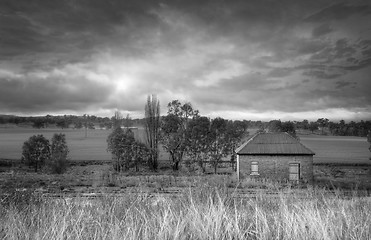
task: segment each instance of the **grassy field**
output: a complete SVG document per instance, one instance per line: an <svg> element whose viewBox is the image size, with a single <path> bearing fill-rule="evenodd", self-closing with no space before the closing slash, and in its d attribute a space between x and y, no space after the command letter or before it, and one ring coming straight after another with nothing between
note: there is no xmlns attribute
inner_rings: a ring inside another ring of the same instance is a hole
<svg viewBox="0 0 371 240"><path fill-rule="evenodd" d="M42 134L50 140L54 133L62 133L66 134L67 141L70 151L70 155L71 160L111 160L110 154L106 151L107 145L106 141L107 137L111 131L98 129L94 130L88 130L87 138L85 138L85 133L83 129L78 130L72 129L43 129L21 128L0 128L0 158L7 159L21 159L22 144L31 136L35 134ZM322 163L371 164L370 157L370 153L368 149L369 145L366 138L354 137L321 136L317 135L299 135L301 142L315 152L314 163ZM160 160L166 161L170 159L168 155L161 147ZM138 129L136 133L142 140L144 136L144 129Z"/></svg>
<svg viewBox="0 0 371 240"><path fill-rule="evenodd" d="M371 160L368 160L371 156L369 149L368 151L369 145L366 138L359 137L339 136L331 136L309 135L301 136L299 135L301 142L317 154L314 157L314 163L326 163L363 164L371 164Z"/></svg>
<svg viewBox="0 0 371 240"><path fill-rule="evenodd" d="M101 160L106 161L111 160L111 155L107 151L107 143L106 141L108 136L111 132L111 130L98 129L88 130L87 134L87 138L85 138L85 129L44 129L22 128L0 128L0 159L20 159L22 152L22 145L30 136L37 134L41 134L50 140L54 133L65 133L68 146L70 151L69 155L70 159L79 161L86 160ZM133 129L135 135L142 141L144 141L144 129ZM160 151L160 160L169 160L168 156L164 151Z"/></svg>
<svg viewBox="0 0 371 240"><path fill-rule="evenodd" d="M191 188L180 196L154 196L136 193L123 196L102 197L91 200L83 198L59 199L43 198L33 193L22 192L13 194L0 202L0 239L7 239L185 239L355 239L371 239L371 197L361 197L355 192L350 196L346 196L342 191L330 192L314 188L304 190L281 189L276 197L265 194L258 194L253 198L236 198L229 189L218 189L205 185Z"/></svg>
<svg viewBox="0 0 371 240"><path fill-rule="evenodd" d="M66 134L66 138L70 153L69 155L72 160L110 160L110 155L106 150L107 146L106 139L110 132L109 130L88 130L88 136L86 139L84 129L43 129L21 128L0 128L0 158L11 159L21 159L23 141L27 141L30 136L37 134L41 134L50 140L54 133L62 133Z"/></svg>

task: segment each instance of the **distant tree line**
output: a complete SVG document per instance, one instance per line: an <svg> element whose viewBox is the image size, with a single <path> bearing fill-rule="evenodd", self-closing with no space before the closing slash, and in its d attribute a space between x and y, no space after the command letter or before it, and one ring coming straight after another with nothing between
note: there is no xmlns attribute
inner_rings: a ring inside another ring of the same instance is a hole
<svg viewBox="0 0 371 240"><path fill-rule="evenodd" d="M98 117L94 115L88 115L86 114L81 116L71 115L55 116L51 115L32 117L25 117L9 115L0 115L0 124L6 124L27 125L31 126L35 128L42 128L55 127L63 129L70 128L79 129L84 128L93 129L97 128L106 129L112 129L114 122L114 117L110 118L106 117ZM143 119L129 119L131 125L135 124L139 125L143 124Z"/></svg>
<svg viewBox="0 0 371 240"><path fill-rule="evenodd" d="M321 118L314 122L309 122L308 120L304 120L301 122L294 122L297 129L301 129L308 130L313 132L318 130L320 134L327 134L339 136L353 136L366 137L371 129L371 121L364 121L362 120L358 122L353 121L346 123L343 119L338 122L333 122L326 118Z"/></svg>
<svg viewBox="0 0 371 240"><path fill-rule="evenodd" d="M246 131L249 128L255 128L261 131L277 131L277 130L294 133L293 128L296 130L300 129L309 131L313 133L317 132L321 134L344 136L353 136L366 137L369 131L371 131L371 121L366 121L362 120L358 122L353 121L347 122L341 120L338 122L333 122L326 118L320 118L315 121L302 120L304 121L291 121L281 122L281 120L263 121L239 120L235 121ZM70 128L79 129L83 128L94 129L94 128L109 129L113 128L115 116L110 118L106 117L101 117L93 115L84 115L80 116L72 115L55 116L51 115L32 117L33 116L25 117L10 115L0 115L0 124L19 124L28 125L37 128L46 128L51 126L63 129L64 128ZM142 119L127 119L129 125L144 126L148 125L147 118L146 117Z"/></svg>

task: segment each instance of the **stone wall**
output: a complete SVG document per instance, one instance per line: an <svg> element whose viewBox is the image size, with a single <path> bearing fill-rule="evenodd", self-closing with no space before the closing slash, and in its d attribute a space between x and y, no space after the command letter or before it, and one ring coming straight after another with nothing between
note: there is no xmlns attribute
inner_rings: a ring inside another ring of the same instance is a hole
<svg viewBox="0 0 371 240"><path fill-rule="evenodd" d="M238 158L239 165L238 168L240 180L247 177L269 179L283 181L289 181L289 163L300 163L300 182L312 184L313 180L313 156L309 155L248 155L239 155ZM258 162L258 175L251 175L251 162Z"/></svg>

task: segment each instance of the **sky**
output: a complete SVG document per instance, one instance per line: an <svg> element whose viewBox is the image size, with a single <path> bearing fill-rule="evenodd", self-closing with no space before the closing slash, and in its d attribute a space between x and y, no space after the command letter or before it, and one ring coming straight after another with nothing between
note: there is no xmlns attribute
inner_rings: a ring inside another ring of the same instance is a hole
<svg viewBox="0 0 371 240"><path fill-rule="evenodd" d="M162 114L166 114L168 101L179 99L182 103L190 102L202 115L232 119L263 120L279 119L284 120L316 120L323 117L332 120L371 120L371 1L305 0L142 0L0 0L0 114L32 115L87 114L111 117L117 110L134 118L143 117L147 95L156 94L160 102Z"/></svg>

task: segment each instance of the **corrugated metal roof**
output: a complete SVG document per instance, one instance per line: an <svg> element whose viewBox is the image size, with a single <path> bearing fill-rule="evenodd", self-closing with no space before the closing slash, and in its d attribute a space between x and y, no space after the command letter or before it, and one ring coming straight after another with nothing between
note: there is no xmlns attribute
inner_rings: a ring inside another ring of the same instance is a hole
<svg viewBox="0 0 371 240"><path fill-rule="evenodd" d="M286 133L258 133L251 138L245 143L236 149L236 153L240 155L312 155L316 154L306 147L295 138Z"/></svg>

